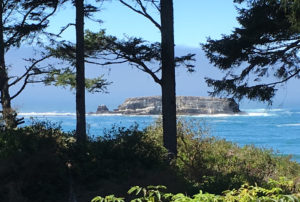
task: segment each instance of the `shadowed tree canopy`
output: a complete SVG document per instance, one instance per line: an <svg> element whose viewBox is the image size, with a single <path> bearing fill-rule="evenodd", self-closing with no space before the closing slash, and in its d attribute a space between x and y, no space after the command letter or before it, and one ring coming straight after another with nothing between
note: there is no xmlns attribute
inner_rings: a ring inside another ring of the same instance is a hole
<svg viewBox="0 0 300 202"><path fill-rule="evenodd" d="M87 59L86 62L91 63L95 63L101 65L107 65L124 63L128 63L132 66L148 74L152 77L155 82L161 85L161 80L160 76L162 68L162 64L161 63L162 59L161 54L161 43L157 42L152 43L142 39L143 38L128 37L125 39L118 39L113 36L106 35L104 30L99 31L101 32L95 33L86 30L85 36L86 52ZM194 72L194 65L191 63L195 61L194 56L196 54L187 54L187 55L175 57L175 67L181 67L186 68L188 72ZM64 46L65 50L67 47L70 51L70 47Z"/></svg>
<svg viewBox="0 0 300 202"><path fill-rule="evenodd" d="M153 78L156 83L160 84L161 88L162 100L163 138L164 147L169 151L170 160L177 155L177 140L176 117L176 87L175 66L181 62L183 65L187 61L193 60L193 54L180 58L175 58L174 53L174 25L173 4L173 0L119 0L119 2L132 11L142 16L153 24L156 30L157 28L161 35L161 39L160 43L149 43L139 38L129 38L123 41L117 40L113 42L113 46L109 49L119 62L125 61L137 68L149 74ZM156 63L156 67L153 69L150 63ZM193 65L187 64L188 69L192 69ZM151 15L154 13L159 14L160 15ZM158 16L160 20L156 20Z"/></svg>
<svg viewBox="0 0 300 202"><path fill-rule="evenodd" d="M33 78L38 75L43 74L42 70L38 68L38 64L48 58L49 56L41 54L40 59L29 59L25 60L31 65L27 66L24 66L24 72L20 75L10 75L8 67L5 60L5 55L11 48L20 46L25 43L30 44L41 45L42 40L40 40L40 36L52 38L52 34L46 32L45 29L49 24L49 18L56 12L58 5L64 3L64 0L7 0L0 1L0 88L1 96L0 100L1 102L3 119L5 120L6 127L13 128L22 123L22 119L16 118L16 112L11 107L11 101L19 95L24 90L28 83L34 82ZM12 95L10 89L19 86Z"/></svg>
<svg viewBox="0 0 300 202"><path fill-rule="evenodd" d="M272 103L272 99L276 93L278 86L285 83L294 78L300 79L300 41L299 16L299 0L288 0L284 1L276 0L257 0L255 1L247 1L247 6L238 9L239 15L237 19L241 27L234 30L232 34L223 36L221 40L214 40L209 38L206 44L203 44L203 48L211 63L226 73L225 77L221 80L217 80L210 78L206 78L207 84L213 88L212 95L222 95L227 94L239 99L245 97L249 99ZM239 3L245 2L242 0L235 1Z"/></svg>
<svg viewBox="0 0 300 202"><path fill-rule="evenodd" d="M97 92L101 91L105 88L108 83L106 80L102 79L102 76L94 79L85 79L85 56L84 33L84 25L85 17L92 19L92 14L100 10L94 4L103 0L96 0L91 4L82 0L71 0L74 6L76 11L76 15L75 24L71 22L64 28L62 30L66 29L71 25L75 25L76 35L76 41L75 45L70 42L65 41L61 41L56 44L64 44L63 48L59 45L53 48L48 48L50 55L54 55L55 57L69 62L70 67L65 68L57 67L52 68L45 81L46 84L52 84L65 86L68 85L75 89L76 95L76 132L77 142L81 144L85 142L87 138L86 131L86 121L85 98L85 92L86 88L91 92ZM93 20L99 22L101 20Z"/></svg>
<svg viewBox="0 0 300 202"><path fill-rule="evenodd" d="M149 74L155 82L161 85L161 80L160 76L161 72L161 46L159 42L152 43L140 38L128 37L125 39L117 39L116 37L108 35L102 30L96 33L87 30L85 33L85 63L103 66L117 64L128 63L132 66L140 70ZM45 80L45 84L53 84L57 86L68 86L72 89L76 87L74 65L75 67L76 51L75 44L68 42L64 42L53 48L49 48L50 54L70 64L70 67L62 68L58 69L53 67ZM89 92L105 92L107 87L110 83L102 75L93 79L85 79L86 87ZM194 72L194 65L191 63L195 61L194 56L196 54L187 54L187 55L175 57L175 66L184 68L189 72Z"/></svg>
<svg viewBox="0 0 300 202"><path fill-rule="evenodd" d="M47 85L53 85L57 86L68 87L72 90L76 88L76 60L77 62L76 53L76 44L66 40L60 41L55 41L53 45L47 47L48 53L50 55L61 60L62 61L55 65L50 65L49 71L44 79L44 83ZM106 80L103 75L93 78L85 78L85 87L88 92L93 93L102 92L106 92L107 86L111 83ZM97 7L97 3L105 1L103 0L96 0L83 4L83 16L91 20L100 24L102 21L93 17L93 13L101 11L99 7ZM84 62L90 64L99 65L103 64L97 61L96 61L94 57L91 57L89 53L91 48L89 47L94 45L93 41L86 45L86 39L83 44L84 44ZM71 26L75 26L75 23L71 22L62 28L61 32L63 32ZM76 7L75 0L72 0L73 5Z"/></svg>
<svg viewBox="0 0 300 202"><path fill-rule="evenodd" d="M75 68L76 64L76 44L69 42L64 41L59 43L56 47L48 47L49 54L61 60L63 62L51 67L47 75L44 80L45 85L53 85L57 86L68 87L72 90L76 88L76 72ZM85 78L85 87L88 92L93 93L103 92L107 92L107 86L112 83L105 80L103 74L99 76L94 78ZM84 62L88 64L97 65L105 65L106 62L102 63L98 61L99 58L95 56L94 51L94 47L96 46L97 42L86 41L87 34L90 31L87 31L85 35L84 48ZM104 53L104 50L100 51L98 51ZM104 45L101 46L104 47Z"/></svg>
<svg viewBox="0 0 300 202"><path fill-rule="evenodd" d="M193 71L193 65L189 63L194 60L194 54L190 54L180 57L174 57L174 40L173 17L173 0L137 0L127 1L119 0L120 3L149 20L161 33L161 43L151 43L139 38L131 37L121 40L111 36L107 36L103 30L97 33L86 32L84 45L85 62L94 64L107 65L124 63L128 63L133 66L149 74L153 79L157 83L161 86L162 92L162 108L164 132L164 140L165 146L174 157L177 153L176 146L176 103L175 80L175 66L185 66L189 71ZM74 44L68 43L61 43L56 48L51 50L56 56L68 61L72 64L73 62L75 48ZM155 17L151 16L149 9L159 14L160 22L155 19ZM50 82L57 80L59 73L49 78Z"/></svg>

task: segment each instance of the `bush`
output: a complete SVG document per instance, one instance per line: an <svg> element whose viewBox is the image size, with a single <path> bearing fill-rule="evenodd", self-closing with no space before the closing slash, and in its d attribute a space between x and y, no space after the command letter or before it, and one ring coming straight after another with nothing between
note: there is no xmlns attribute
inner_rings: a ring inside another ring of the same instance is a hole
<svg viewBox="0 0 300 202"><path fill-rule="evenodd" d="M278 179L282 176L293 179L299 180L300 172L300 164L290 161L290 157L277 156L270 150L257 148L252 145L241 147L234 143L221 139L216 138L209 135L209 131L203 123L192 120L193 121L178 120L178 157L176 161L176 167L181 174L198 189L202 189L209 192L219 194L225 190L237 188L246 183L252 185L267 186L268 179ZM150 138L155 140L158 144L162 144L162 131L161 122L159 121L145 130L146 135Z"/></svg>
<svg viewBox="0 0 300 202"><path fill-rule="evenodd" d="M99 138L89 138L85 144L77 145L72 133L63 133L58 125L47 123L35 123L30 126L13 130L0 130L0 201L57 201L65 201L70 197L70 193L74 193L78 201L87 201L97 194L108 195L107 200L108 201L116 198L110 194L125 195L128 187L135 185L142 187L152 184L165 184L171 193L185 193L190 195L197 194L199 189L215 194L220 194L226 190L239 190L242 185L247 183L247 190L256 190L256 185L269 190L276 186L282 190L282 194L290 195L299 191L299 182L292 180L299 175L300 169L299 164L292 162L286 157L275 156L270 150L259 149L252 146L240 147L235 144L209 136L209 131L201 123L178 121L178 157L171 165L166 161L167 152L162 146L162 125L158 122L143 131L138 130L137 126L126 128L114 127ZM151 193L157 193L156 188L150 187ZM270 178L274 179L273 184L267 183ZM204 194L198 197L208 197L213 196ZM173 194L177 197L186 196L181 194ZM125 199L135 199L132 195Z"/></svg>
<svg viewBox="0 0 300 202"><path fill-rule="evenodd" d="M86 201L96 193L106 194L111 192L126 193L127 187L137 184L144 185L148 183L166 183L167 185L179 187L185 186L176 176L174 172L165 162L166 150L162 147L146 137L143 132L138 130L136 125L128 129L114 127L102 137L87 140L86 144L82 145L75 144L76 142L72 134L65 133L61 132L60 127L49 123L34 123L34 125L14 130L8 130L0 131L0 201L67 201L70 191L76 194L78 201Z"/></svg>
<svg viewBox="0 0 300 202"><path fill-rule="evenodd" d="M68 184L68 177L63 156L69 143L72 142L72 137L61 132L59 127L48 123L40 123L35 125L14 130L7 129L0 132L0 177L1 181L0 186L0 201L55 201L58 199L63 198L64 192L67 192Z"/></svg>

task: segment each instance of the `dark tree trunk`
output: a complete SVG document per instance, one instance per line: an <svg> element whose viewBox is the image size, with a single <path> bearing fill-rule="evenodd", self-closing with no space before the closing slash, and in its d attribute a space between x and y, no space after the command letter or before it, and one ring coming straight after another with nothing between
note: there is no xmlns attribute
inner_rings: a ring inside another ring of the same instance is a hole
<svg viewBox="0 0 300 202"><path fill-rule="evenodd" d="M86 140L86 128L85 105L85 78L84 55L84 0L77 0L75 1L76 11L76 116L77 120L76 125L76 130L77 140L80 144Z"/></svg>
<svg viewBox="0 0 300 202"><path fill-rule="evenodd" d="M174 42L173 7L173 0L161 0L161 44L162 48L161 52L162 62L162 104L163 126L163 136L164 146L169 152L171 158L176 157L177 153L177 140L176 117L176 99L175 76L174 48Z"/></svg>
<svg viewBox="0 0 300 202"><path fill-rule="evenodd" d="M3 29L3 18L2 20L3 14L3 1L0 1L0 85L1 97L2 113L5 124L7 128L14 128L16 127L15 114L11 107L11 100L9 92L8 76L7 74L5 62L5 53Z"/></svg>

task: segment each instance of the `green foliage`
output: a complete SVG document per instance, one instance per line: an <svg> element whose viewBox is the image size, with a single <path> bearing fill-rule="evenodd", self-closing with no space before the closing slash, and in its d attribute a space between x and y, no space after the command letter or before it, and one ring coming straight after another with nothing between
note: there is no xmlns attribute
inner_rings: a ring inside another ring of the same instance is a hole
<svg viewBox="0 0 300 202"><path fill-rule="evenodd" d="M140 186L135 186L130 189L129 188L128 194L135 194L136 196L141 195L143 195L142 196L131 201L134 202L138 202L149 201L153 202L158 201L162 201L162 197L164 197L164 195L162 195L161 190L166 190L166 187L161 185L157 185L159 186L147 186L147 188L139 187Z"/></svg>
<svg viewBox="0 0 300 202"><path fill-rule="evenodd" d="M281 0L281 4L282 4L287 14L289 19L293 26L293 29L300 31L300 1L298 0Z"/></svg>
<svg viewBox="0 0 300 202"><path fill-rule="evenodd" d="M55 47L47 47L49 54L56 58L68 63L72 67L58 68L53 66L48 72L43 81L46 85L50 85L61 86L65 87L69 86L72 91L76 86L76 75L75 71L76 61L76 45L70 42L63 41ZM96 60L103 59L99 55L106 51L107 46L108 42L114 39L106 36L104 31L99 32L97 35L93 35L90 31L86 31L85 36L85 48L84 59L85 63L88 63L96 65L104 65L107 63L100 63ZM103 74L99 76L94 78L85 78L85 87L88 91L92 93L101 92L106 92L107 86L112 84L105 79ZM91 36L95 36L94 41L90 40Z"/></svg>
<svg viewBox="0 0 300 202"><path fill-rule="evenodd" d="M70 87L70 91L76 88L76 75L73 69L69 68L65 68L63 69L52 69L47 75L44 79L44 84L49 85L53 84L56 86ZM88 92L92 93L101 92L106 92L107 86L111 84L111 82L108 82L105 78L104 80L103 75L100 76L95 78L90 78L92 79L86 78L85 81L85 86L88 91Z"/></svg>
<svg viewBox="0 0 300 202"><path fill-rule="evenodd" d="M290 202L296 202L300 200L300 194L285 194L282 189L277 186L283 185L282 182L272 180L274 181L271 182L277 184L268 189L257 186L249 186L248 184L244 184L238 189L228 190L223 192L223 195L218 195L207 193L201 191L197 194L191 197L188 196L182 193L173 194L171 193L165 193L162 191L166 191L166 187L161 185L157 186L149 186L145 188L139 186L135 186L129 189L128 194L134 194L137 196L133 199L129 201L134 202L203 202L254 202L258 201L265 202L275 201ZM115 198L113 194L104 198L98 196L93 199L92 202L101 202L108 198L107 202L108 201L117 201L117 199L123 202L123 198Z"/></svg>
<svg viewBox="0 0 300 202"><path fill-rule="evenodd" d="M75 140L68 134L63 134L58 126L47 123L41 123L31 126L18 129L8 129L0 131L0 176L1 180L0 187L0 201L56 201L60 198L63 198L64 192L67 191L68 184L67 171L63 155L68 147Z"/></svg>
<svg viewBox="0 0 300 202"><path fill-rule="evenodd" d="M115 197L114 195L110 195L105 197L104 198L100 196L98 196L94 198L93 198L91 202L124 202L124 198Z"/></svg>
<svg viewBox="0 0 300 202"><path fill-rule="evenodd" d="M77 145L72 133L65 133L55 124L34 122L32 126L10 130L0 130L0 201L66 201L72 184L77 195L81 197L77 201L86 201L98 194L105 197L98 197L94 201L121 201L137 199L136 201L196 201L221 201L219 194L226 190L231 190L232 192L226 192L227 197L239 197L243 194L252 197L254 193L261 196L262 189L255 188L259 187L273 192L262 196L269 197L275 193L275 187L282 196L299 193L300 171L299 165L285 157L276 156L269 150L258 149L251 146L239 147L232 143L210 137L209 132L202 123L178 121L178 127L179 135L178 139L179 151L177 160L170 165L166 162L167 152L162 145L162 129L159 122L143 131L138 130L137 126L126 128L114 127L102 136L88 139L85 145ZM167 193L163 186L146 186L150 184L163 184L169 188L171 193ZM127 188L134 185L138 185L130 190L131 195L121 198L115 196L126 196Z"/></svg>
<svg viewBox="0 0 300 202"><path fill-rule="evenodd" d="M220 193L227 189L239 188L242 184L247 183L252 185L257 184L261 186L265 186L270 178L279 179L282 175L292 179L300 176L300 167L298 163L290 161L290 157L278 156L270 150L258 148L251 146L240 147L234 143L226 141L222 139L218 139L209 135L209 131L203 122L197 122L194 120L184 121L186 120L178 120L178 154L175 167L179 172L183 176L196 187L212 193ZM150 139L154 139L157 144L162 144L162 131L161 122L159 121L146 130L146 134Z"/></svg>
<svg viewBox="0 0 300 202"><path fill-rule="evenodd" d="M161 70L161 44L157 42L151 43L140 38L132 37L127 37L121 40L113 36L106 35L105 30L101 30L100 32L94 33L90 31L86 31L85 35L86 53L89 58L97 59L101 59L105 61L102 65L119 64L124 63L128 63L134 67L143 71L149 74L153 78L155 82L161 84L161 80L159 77L159 73ZM174 61L176 67L183 67L187 69L187 71L192 72L194 71L194 65L191 63L195 61L194 54L188 54L184 56L175 57ZM156 63L155 67L152 65Z"/></svg>
<svg viewBox="0 0 300 202"><path fill-rule="evenodd" d="M239 99L245 98L272 103L272 98L276 95L277 87L293 78L299 78L299 70L298 66L299 56L299 44L300 36L299 22L300 5L299 0L259 0L255 1L243 0L235 0L235 2L240 3L245 1L248 4L242 4L238 9L239 15L237 19L241 27L235 28L231 35L224 35L218 40L208 39L207 43L202 46L210 62L226 73L223 79L205 78L208 85L213 88L212 95L221 95L232 96Z"/></svg>

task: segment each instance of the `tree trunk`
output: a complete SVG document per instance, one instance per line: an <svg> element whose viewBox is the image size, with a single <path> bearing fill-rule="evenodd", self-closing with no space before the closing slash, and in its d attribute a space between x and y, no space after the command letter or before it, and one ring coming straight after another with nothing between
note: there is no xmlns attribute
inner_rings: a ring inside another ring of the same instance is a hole
<svg viewBox="0 0 300 202"><path fill-rule="evenodd" d="M5 63L5 53L3 27L3 1L0 1L0 83L1 99L2 111L3 119L5 122L5 126L8 128L15 128L17 125L15 119L15 113L13 109L12 111L11 104L11 99L9 93L9 86L8 81L9 81Z"/></svg>
<svg viewBox="0 0 300 202"><path fill-rule="evenodd" d="M162 48L161 52L162 62L162 105L163 127L163 136L164 146L169 152L171 158L176 157L177 153L177 139L176 116L176 99L175 76L174 48L174 42L173 7L173 0L161 0L161 44Z"/></svg>
<svg viewBox="0 0 300 202"><path fill-rule="evenodd" d="M85 78L84 55L84 0L77 0L75 1L76 11L76 116L77 120L76 125L76 131L77 141L80 143L85 142L86 138L86 131L85 98Z"/></svg>

